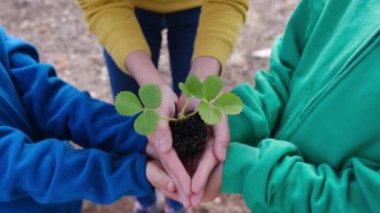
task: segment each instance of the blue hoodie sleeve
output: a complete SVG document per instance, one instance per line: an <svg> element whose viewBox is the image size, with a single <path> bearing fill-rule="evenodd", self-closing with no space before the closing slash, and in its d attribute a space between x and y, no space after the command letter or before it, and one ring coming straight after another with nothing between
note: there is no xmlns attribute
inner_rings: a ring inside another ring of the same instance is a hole
<svg viewBox="0 0 380 213"><path fill-rule="evenodd" d="M87 93L79 91L75 88L57 77L53 67L51 65L39 63L38 54L33 46L19 39L10 37L5 35L5 43L8 51L10 71L24 107L36 128L44 138L48 138L52 137L64 140L69 139L86 148L93 147L121 154L126 154L138 152L145 152L146 142L146 138L139 135L134 131L133 126L134 118L130 117L124 117L118 114L113 105L97 100L91 98Z"/></svg>
<svg viewBox="0 0 380 213"><path fill-rule="evenodd" d="M66 142L55 139L48 139L35 143L29 137L19 130L8 126L0 126L0 155L3 161L0 165L1 174L0 177L0 202L10 201L26 197L31 197L41 204L68 202L85 199L98 203L110 203L120 198L125 195L131 195L140 196L148 193L152 193L152 189L147 180L145 174L146 156L139 153L129 155L125 157L95 149L74 150Z"/></svg>
<svg viewBox="0 0 380 213"><path fill-rule="evenodd" d="M131 130L132 118L125 118L118 115L111 105L92 99L85 93L81 93L71 86L57 78L52 67L38 62L36 50L30 45L17 39L8 37L0 26L0 51L1 61L0 68L5 70L12 75L12 79L17 89L25 109L32 119L31 125L40 132L41 136L30 135L19 129L4 124L0 125L0 154L1 158L0 169L0 202L10 201L26 197L31 197L41 203L59 203L87 199L97 203L110 203L125 195L143 196L153 192L145 174L147 158L144 152L146 141ZM101 147L121 154L107 152L93 148L78 150L72 149L65 139L71 139L85 147Z"/></svg>

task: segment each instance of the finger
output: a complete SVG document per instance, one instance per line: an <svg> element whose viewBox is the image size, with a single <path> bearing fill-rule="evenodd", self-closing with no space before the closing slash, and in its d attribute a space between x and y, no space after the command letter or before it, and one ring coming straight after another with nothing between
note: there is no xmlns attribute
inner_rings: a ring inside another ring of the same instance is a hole
<svg viewBox="0 0 380 213"><path fill-rule="evenodd" d="M165 187L161 189L167 190L171 192L176 192L177 190L173 180L169 174L167 172L166 175L171 179L169 180L171 181L167 182L166 187ZM160 171L165 173L165 171L162 165L159 161L155 160L154 161L155 165L161 170L163 171ZM157 188L161 187L159 186L155 187Z"/></svg>
<svg viewBox="0 0 380 213"><path fill-rule="evenodd" d="M184 95L182 93L178 100L177 107L177 111L180 112L182 108L185 104L187 97Z"/></svg>
<svg viewBox="0 0 380 213"><path fill-rule="evenodd" d="M166 189L158 189L158 191L166 197L167 197L180 202L179 196L178 193L165 190Z"/></svg>
<svg viewBox="0 0 380 213"><path fill-rule="evenodd" d="M202 198L202 201L210 201L214 199L220 194L221 190L222 181L223 169L223 163L219 163L214 169L210 177L210 180L207 185Z"/></svg>
<svg viewBox="0 0 380 213"><path fill-rule="evenodd" d="M196 109L199 104L199 100L193 97L192 96L186 108L186 112L193 111ZM184 106L188 98L184 95L182 94L178 100L177 107L177 111L180 112Z"/></svg>
<svg viewBox="0 0 380 213"><path fill-rule="evenodd" d="M190 196L191 192L190 186L191 182L191 179L189 175L185 169L183 165L179 159L177 153L173 150L175 149L171 149L169 152L162 154L160 160L165 169L173 179L177 189L178 190L182 191L184 195L189 196Z"/></svg>
<svg viewBox="0 0 380 213"><path fill-rule="evenodd" d="M215 166L210 176L204 191L203 190L199 193L193 194L191 198L191 204L193 207L199 205L201 201L210 201L214 199L220 194L222 181L223 163L220 163L216 166Z"/></svg>
<svg viewBox="0 0 380 213"><path fill-rule="evenodd" d="M179 194L180 193L171 192L163 189L159 189L159 192L163 194L165 196L182 203L182 204L185 208L189 208L190 206L190 198Z"/></svg>
<svg viewBox="0 0 380 213"><path fill-rule="evenodd" d="M172 137L168 122L166 121L160 121L157 128L155 132L148 136L150 142L151 142L155 149L157 151L160 153L164 153L169 151L171 149L172 145Z"/></svg>
<svg viewBox="0 0 380 213"><path fill-rule="evenodd" d="M168 183L167 187L169 191L174 192L176 191L176 188L173 182L169 182L171 183Z"/></svg>
<svg viewBox="0 0 380 213"><path fill-rule="evenodd" d="M146 154L152 158L156 160L159 160L159 156L157 152L151 143L148 143L146 147Z"/></svg>
<svg viewBox="0 0 380 213"><path fill-rule="evenodd" d="M218 163L216 158L215 158L213 153L211 149L212 149L212 147L208 147L203 157L200 162L198 167L193 177L191 184L192 189L191 187L193 193L199 193L204 190L205 186L207 183L209 177L216 164Z"/></svg>
<svg viewBox="0 0 380 213"><path fill-rule="evenodd" d="M226 115L223 115L221 121L219 122L213 127L214 131L215 142L214 143L214 149L215 155L219 161L223 162L226 158L227 149L230 142L230 135L228 123L228 119Z"/></svg>
<svg viewBox="0 0 380 213"><path fill-rule="evenodd" d="M146 171L146 175L148 179L148 180L154 187L158 188L162 188L169 191L171 190L167 187L172 184L173 184L173 182L169 175L160 168L157 164L152 161L148 161Z"/></svg>
<svg viewBox="0 0 380 213"><path fill-rule="evenodd" d="M191 197L191 206L194 207L198 206L201 202L203 197L204 192L203 190L199 193L193 194Z"/></svg>

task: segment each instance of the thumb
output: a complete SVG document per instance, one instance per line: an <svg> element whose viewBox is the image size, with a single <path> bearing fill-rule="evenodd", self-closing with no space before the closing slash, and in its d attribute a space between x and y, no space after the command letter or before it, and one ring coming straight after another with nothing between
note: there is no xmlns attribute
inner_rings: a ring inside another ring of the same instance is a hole
<svg viewBox="0 0 380 213"><path fill-rule="evenodd" d="M149 138L153 143L153 145L155 148L159 153L165 153L169 151L172 147L172 136L171 131L169 127L169 123L166 121L160 121L160 122L156 130Z"/></svg>

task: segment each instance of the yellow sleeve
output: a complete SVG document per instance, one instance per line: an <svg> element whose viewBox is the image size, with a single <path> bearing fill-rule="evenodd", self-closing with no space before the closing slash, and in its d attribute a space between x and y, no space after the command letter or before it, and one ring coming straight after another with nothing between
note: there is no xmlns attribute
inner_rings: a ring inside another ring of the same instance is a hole
<svg viewBox="0 0 380 213"><path fill-rule="evenodd" d="M202 6L202 10L199 24L197 37L195 42L193 58L194 59L200 56L211 56L216 58L223 68L228 58L232 51L240 31L241 27L245 20L248 9L249 1L247 0L205 0Z"/></svg>
<svg viewBox="0 0 380 213"><path fill-rule="evenodd" d="M127 71L124 65L125 58L129 53L137 50L141 50L150 54L150 50L134 13L134 7L130 1L122 0L77 0L80 7L84 12L86 20L92 33L94 33L100 42L107 50L117 64L119 68L126 72Z"/></svg>

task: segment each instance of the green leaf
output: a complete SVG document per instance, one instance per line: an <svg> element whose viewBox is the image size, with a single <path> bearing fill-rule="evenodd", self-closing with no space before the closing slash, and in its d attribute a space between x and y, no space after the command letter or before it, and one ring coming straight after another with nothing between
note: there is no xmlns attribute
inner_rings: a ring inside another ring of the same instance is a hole
<svg viewBox="0 0 380 213"><path fill-rule="evenodd" d="M231 93L227 93L219 97L215 102L211 103L218 109L226 114L235 115L239 114L242 110L243 104L241 100L237 95Z"/></svg>
<svg viewBox="0 0 380 213"><path fill-rule="evenodd" d="M193 94L196 98L201 99L203 98L202 89L202 84L199 78L200 77L198 77L194 75L189 75L191 76L188 76L185 83L188 90L189 91Z"/></svg>
<svg viewBox="0 0 380 213"><path fill-rule="evenodd" d="M212 107L207 104L206 102L202 101L199 106L199 113L201 117L204 122L210 125L213 125L219 122L221 118L222 114L219 110Z"/></svg>
<svg viewBox="0 0 380 213"><path fill-rule="evenodd" d="M142 135L146 136L155 131L159 122L160 119L158 113L154 111L146 111L139 115L135 121L134 126L136 132Z"/></svg>
<svg viewBox="0 0 380 213"><path fill-rule="evenodd" d="M118 93L118 94L115 99L115 107L118 113L125 116L131 116L136 114L142 111L143 109L143 107L137 96L133 93L128 91L129 92L125 91Z"/></svg>
<svg viewBox="0 0 380 213"><path fill-rule="evenodd" d="M204 82L202 89L203 93L203 97L208 101L212 101L220 92L223 86L223 84L220 78L214 75L210 75L212 76L208 76Z"/></svg>
<svg viewBox="0 0 380 213"><path fill-rule="evenodd" d="M139 94L139 96L144 106L149 109L157 109L161 104L161 100L162 100L160 87L156 84L146 84L140 88L138 92Z"/></svg>
<svg viewBox="0 0 380 213"><path fill-rule="evenodd" d="M193 95L193 93L188 90L187 86L183 83L181 83L183 82L179 83L179 87L182 92L187 98L191 98Z"/></svg>

